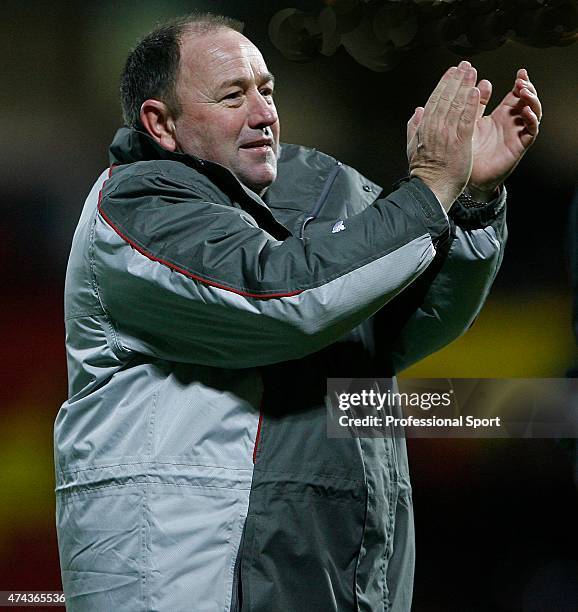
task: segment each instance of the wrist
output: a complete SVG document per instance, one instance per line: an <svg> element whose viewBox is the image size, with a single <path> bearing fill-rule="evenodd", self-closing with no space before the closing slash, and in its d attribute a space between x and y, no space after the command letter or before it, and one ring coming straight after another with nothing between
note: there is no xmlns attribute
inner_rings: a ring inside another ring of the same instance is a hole
<svg viewBox="0 0 578 612"><path fill-rule="evenodd" d="M426 175L426 176L411 169L410 174L410 178L418 178L427 186L434 195L445 211L448 212L457 196L456 191L449 189L447 183L443 183L433 180Z"/></svg>
<svg viewBox="0 0 578 612"><path fill-rule="evenodd" d="M483 228L493 223L504 211L506 199L506 189L502 186L496 192L491 194L492 200L486 202L473 200L472 196L465 190L457 199L449 214L450 217L456 225L466 230L471 230Z"/></svg>
<svg viewBox="0 0 578 612"><path fill-rule="evenodd" d="M479 187L469 182L463 192L475 202L481 205L490 202L499 196L500 191L499 186Z"/></svg>

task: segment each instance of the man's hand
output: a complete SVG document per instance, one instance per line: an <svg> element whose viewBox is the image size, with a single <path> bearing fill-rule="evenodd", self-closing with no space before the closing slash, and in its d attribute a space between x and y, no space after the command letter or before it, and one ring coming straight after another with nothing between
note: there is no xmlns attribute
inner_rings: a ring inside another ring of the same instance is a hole
<svg viewBox="0 0 578 612"><path fill-rule="evenodd" d="M408 123L407 136L407 152L411 176L417 176L432 190L446 211L450 208L456 198L461 194L469 180L473 161L473 137L476 120L480 105L480 91L475 87L476 79L476 71L465 60L457 67L450 68L444 75L429 98L424 108L418 107Z"/></svg>
<svg viewBox="0 0 578 612"><path fill-rule="evenodd" d="M476 200L491 199L496 189L513 171L526 151L533 143L537 136L542 115L542 107L535 88L531 82L525 69L519 69L513 88L489 116L483 116L492 92L492 84L484 79L478 85L481 95L474 135L474 161L468 189Z"/></svg>

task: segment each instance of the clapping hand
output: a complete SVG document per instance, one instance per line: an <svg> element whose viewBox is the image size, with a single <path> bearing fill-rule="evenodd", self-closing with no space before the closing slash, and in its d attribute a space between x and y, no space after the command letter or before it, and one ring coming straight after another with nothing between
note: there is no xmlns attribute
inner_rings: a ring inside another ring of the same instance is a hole
<svg viewBox="0 0 578 612"><path fill-rule="evenodd" d="M430 96L424 108L418 107L407 125L407 151L410 175L418 177L431 189L445 209L449 209L457 197L461 194L469 180L473 162L473 136L480 103L480 90L475 87L476 73L469 63L464 61L457 67L452 67L448 69Z"/></svg>
<svg viewBox="0 0 578 612"><path fill-rule="evenodd" d="M489 116L484 113L492 92L492 85L488 80L479 81L480 102L474 136L474 161L468 189L475 199L488 198L492 196L496 189L513 171L526 151L534 142L537 136L542 115L542 106L534 86L531 82L526 69L519 69L512 89L502 100Z"/></svg>
<svg viewBox="0 0 578 612"><path fill-rule="evenodd" d="M492 84L487 80L481 80L475 89L479 94L473 135L472 164L467 186L469 192L476 200L487 201L496 196L496 190L513 171L526 151L533 143L537 136L542 115L542 107L535 88L531 82L526 69L519 69L513 87L489 116L484 114L492 92ZM477 75L476 71L468 61L462 61L457 68L453 67L448 70L434 91L425 108L418 106L408 123L408 158L412 172L412 160L416 160L418 146L422 146L422 122L429 109L430 123L431 127L432 101L436 109L440 95L447 97L447 85L449 79L462 77L460 93L450 104L456 111L460 100L464 101L464 92L475 84ZM438 113L437 129L445 129L444 124L440 122ZM411 173L420 177L421 170ZM463 151L465 155L470 155L466 147ZM459 120L462 124L467 114Z"/></svg>

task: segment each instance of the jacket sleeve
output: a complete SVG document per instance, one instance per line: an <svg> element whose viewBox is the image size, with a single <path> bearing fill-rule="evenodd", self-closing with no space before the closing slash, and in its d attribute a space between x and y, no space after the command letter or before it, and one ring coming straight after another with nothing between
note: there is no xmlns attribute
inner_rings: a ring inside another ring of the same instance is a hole
<svg viewBox="0 0 578 612"><path fill-rule="evenodd" d="M223 367L251 367L300 357L326 346L366 319L425 271L436 255L435 245L450 231L447 218L432 192L416 178L347 221L346 230L332 234L332 224L319 222L305 241L292 236L280 241L259 227L253 217L237 207L213 203L205 193L195 191L169 173L132 175L126 180L112 180L102 189L92 240L93 280L102 306L112 322L124 348L164 359Z"/></svg>
<svg viewBox="0 0 578 612"><path fill-rule="evenodd" d="M392 370L397 373L448 344L468 330L478 315L490 290L501 263L507 236L505 217L505 206L506 192L503 188L501 195L482 209L468 210L456 203L449 212L452 225L451 238L443 248L439 248L434 261L427 271L401 295L381 311L376 322L378 342L383 355L390 355Z"/></svg>

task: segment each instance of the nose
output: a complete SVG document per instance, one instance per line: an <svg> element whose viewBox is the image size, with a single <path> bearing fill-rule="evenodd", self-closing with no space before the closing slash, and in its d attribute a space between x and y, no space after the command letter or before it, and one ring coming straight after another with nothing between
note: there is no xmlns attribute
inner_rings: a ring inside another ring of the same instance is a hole
<svg viewBox="0 0 578 612"><path fill-rule="evenodd" d="M262 129L270 126L278 121L278 117L275 105L271 97L263 96L258 90L251 98L251 102L248 119L248 126L254 129Z"/></svg>

